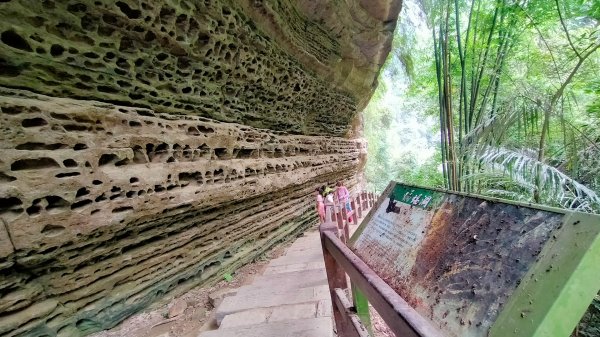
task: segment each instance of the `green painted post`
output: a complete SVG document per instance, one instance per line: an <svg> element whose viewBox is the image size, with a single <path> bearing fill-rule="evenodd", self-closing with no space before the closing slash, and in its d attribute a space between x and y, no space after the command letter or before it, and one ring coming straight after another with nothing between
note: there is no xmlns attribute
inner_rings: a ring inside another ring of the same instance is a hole
<svg viewBox="0 0 600 337"><path fill-rule="evenodd" d="M370 316L369 308L369 304L367 299L365 295L356 287L352 283L352 296L356 312L361 321L363 325L368 331L370 335L373 335Z"/></svg>

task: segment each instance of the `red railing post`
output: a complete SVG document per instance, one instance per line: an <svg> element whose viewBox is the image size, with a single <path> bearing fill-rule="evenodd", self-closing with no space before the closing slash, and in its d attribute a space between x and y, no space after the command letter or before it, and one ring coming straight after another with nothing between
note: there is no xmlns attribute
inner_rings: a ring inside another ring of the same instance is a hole
<svg viewBox="0 0 600 337"><path fill-rule="evenodd" d="M338 229L343 242L346 243L347 241L346 231L344 229L344 220L342 211L339 209L343 209L343 207L339 206L336 211L337 227Z"/></svg>
<svg viewBox="0 0 600 337"><path fill-rule="evenodd" d="M342 337L351 336L352 330L344 316L346 312L342 312L342 309L335 305L336 294L335 289L347 289L347 281L345 272L335 259L325 247L325 232L331 232L337 237L339 235L337 226L333 223L328 224L324 224L320 226L321 241L326 271L330 293L331 298L334 305L332 306L335 323L337 330L337 336Z"/></svg>
<svg viewBox="0 0 600 337"><path fill-rule="evenodd" d="M355 199L356 209L356 210L358 213L358 217L361 218L362 218L362 211L363 209L361 203L361 193L358 193Z"/></svg>
<svg viewBox="0 0 600 337"><path fill-rule="evenodd" d="M336 221L335 210L335 204L325 204L326 214L326 222L334 222Z"/></svg>
<svg viewBox="0 0 600 337"><path fill-rule="evenodd" d="M354 223L354 225L358 225L358 218L357 213L358 213L355 201L353 198L351 202L352 214L352 219Z"/></svg>

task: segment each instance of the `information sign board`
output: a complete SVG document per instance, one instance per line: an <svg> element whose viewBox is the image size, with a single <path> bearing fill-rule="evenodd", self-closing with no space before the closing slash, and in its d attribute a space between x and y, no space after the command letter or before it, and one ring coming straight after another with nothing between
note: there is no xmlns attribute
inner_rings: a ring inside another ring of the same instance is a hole
<svg viewBox="0 0 600 337"><path fill-rule="evenodd" d="M568 336L600 287L600 223L597 216L476 196L406 185L392 182L372 209L350 241L352 250L416 310L449 336L464 337L495 336Z"/></svg>

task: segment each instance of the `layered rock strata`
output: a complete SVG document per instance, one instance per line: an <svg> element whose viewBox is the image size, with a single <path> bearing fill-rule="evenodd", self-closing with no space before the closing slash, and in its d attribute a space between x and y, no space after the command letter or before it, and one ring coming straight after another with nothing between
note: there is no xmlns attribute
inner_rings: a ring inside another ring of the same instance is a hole
<svg viewBox="0 0 600 337"><path fill-rule="evenodd" d="M371 95L377 73L389 49L400 1L295 1L275 0L253 1L60 1L0 0L0 336L79 336L110 327L167 294L171 295L218 278L261 255L273 245L316 223L311 194L315 187L341 179L354 187L367 148L363 141L345 138L358 111Z"/></svg>
<svg viewBox="0 0 600 337"><path fill-rule="evenodd" d="M378 71L389 51L399 1L380 0L366 6L371 12L350 0L351 7L340 1L284 1L280 0L210 1L94 1L10 0L0 2L0 39L3 44L0 53L0 85L24 88L55 96L90 98L152 108L159 112L191 114L258 127L305 134L343 135L348 129L359 102L364 103L372 93ZM261 34L256 25L268 27L269 35ZM371 9L375 4L393 3L376 10ZM382 11L384 18L372 17Z"/></svg>
<svg viewBox="0 0 600 337"><path fill-rule="evenodd" d="M323 184L340 177L353 181L363 143L337 138L284 135L241 125L202 121L195 117L176 118L141 108L128 108L109 104L43 96L2 89L3 98L0 104L0 118L5 139L0 169L3 178L0 212L4 224L1 263L3 273L1 310L7 314L0 322L0 331L12 335L31 330L68 331L61 335L73 335L73 328L85 332L107 327L190 279L192 284L211 277L223 268L231 269L257 256L276 239L314 223L312 200L305 198L317 184ZM29 321L24 323L25 312Z"/></svg>

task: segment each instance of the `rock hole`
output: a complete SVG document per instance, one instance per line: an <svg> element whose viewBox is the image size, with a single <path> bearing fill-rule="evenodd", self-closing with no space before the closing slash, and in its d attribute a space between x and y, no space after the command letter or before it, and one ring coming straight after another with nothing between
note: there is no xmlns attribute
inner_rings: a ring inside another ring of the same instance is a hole
<svg viewBox="0 0 600 337"><path fill-rule="evenodd" d="M187 130L187 135L190 135L197 136L201 134L198 129L192 126L190 126Z"/></svg>
<svg viewBox="0 0 600 337"><path fill-rule="evenodd" d="M64 199L58 196L50 195L52 196L46 196L45 198L48 204L46 207L46 210L61 209L67 208L71 204Z"/></svg>
<svg viewBox="0 0 600 337"><path fill-rule="evenodd" d="M73 124L65 124L67 125L63 125L64 130L69 132L74 131L87 131L87 127L83 125Z"/></svg>
<svg viewBox="0 0 600 337"><path fill-rule="evenodd" d="M99 166L103 166L115 161L119 159L118 158L115 154L102 154L100 158L98 164Z"/></svg>
<svg viewBox="0 0 600 337"><path fill-rule="evenodd" d="M129 162L130 162L128 158L125 158L125 159L115 162L115 166L123 166L129 164Z"/></svg>
<svg viewBox="0 0 600 337"><path fill-rule="evenodd" d="M44 169L57 167L59 168L60 166L54 159L46 157L41 158L33 159L24 159L18 160L11 164L11 170L14 171L27 170Z"/></svg>
<svg viewBox="0 0 600 337"><path fill-rule="evenodd" d="M55 150L65 148L68 146L64 144L55 143L53 144L36 143L34 142L29 142L27 143L20 144L15 147L18 150L27 150L31 151L38 150Z"/></svg>
<svg viewBox="0 0 600 337"><path fill-rule="evenodd" d="M144 39L146 42L150 42L156 39L156 35L153 32L149 31L145 34Z"/></svg>
<svg viewBox="0 0 600 337"><path fill-rule="evenodd" d="M92 184L97 185L103 184L103 182L99 180L94 180L93 179Z"/></svg>
<svg viewBox="0 0 600 337"><path fill-rule="evenodd" d="M15 115L23 112L24 111L24 107L22 106L5 106L1 108L1 110L2 112L10 115Z"/></svg>
<svg viewBox="0 0 600 337"><path fill-rule="evenodd" d="M133 19L137 19L141 17L141 11L139 10L133 9L127 4L119 0L116 4L119 8L123 14L125 14L128 18Z"/></svg>
<svg viewBox="0 0 600 337"><path fill-rule="evenodd" d="M12 30L8 30L3 32L0 37L1 41L5 44L9 46L17 49L26 51L31 52L33 51L31 47L27 41L22 37L18 34Z"/></svg>
<svg viewBox="0 0 600 337"><path fill-rule="evenodd" d="M26 209L27 214L31 216L35 215L36 214L40 213L41 209L42 208L38 205L34 204ZM36 200L39 201L39 199ZM34 202L35 204L35 201Z"/></svg>
<svg viewBox="0 0 600 337"><path fill-rule="evenodd" d="M217 158L222 159L226 159L228 155L228 152L226 148L217 148L213 150Z"/></svg>
<svg viewBox="0 0 600 337"><path fill-rule="evenodd" d="M16 178L12 176L7 175L1 172L0 173L0 183L5 183L14 181L18 178Z"/></svg>
<svg viewBox="0 0 600 337"><path fill-rule="evenodd" d="M55 57L57 57L61 56L64 52L65 48L60 45L56 44L51 45L50 54Z"/></svg>
<svg viewBox="0 0 600 337"><path fill-rule="evenodd" d="M46 120L42 118L37 117L37 118L28 119L24 119L21 124L22 124L23 127L38 127L43 126L48 124Z"/></svg>
<svg viewBox="0 0 600 337"><path fill-rule="evenodd" d="M60 173L55 175L56 178L62 178L76 176L80 175L80 173L78 172L67 172L65 173Z"/></svg>
<svg viewBox="0 0 600 337"><path fill-rule="evenodd" d="M238 154L237 152L236 158L241 159L255 158L255 150L253 149L239 149Z"/></svg>
<svg viewBox="0 0 600 337"><path fill-rule="evenodd" d="M119 93L120 91L121 90L112 87L103 85L99 85L98 87L97 85L97 90L101 92L108 93Z"/></svg>
<svg viewBox="0 0 600 337"><path fill-rule="evenodd" d="M85 13L87 10L87 6L84 4L80 3L76 3L74 4L70 4L67 8L68 11L72 13Z"/></svg>
<svg viewBox="0 0 600 337"><path fill-rule="evenodd" d="M89 199L86 199L79 201L72 204L71 207L72 210L79 208L81 208L92 203L93 201Z"/></svg>
<svg viewBox="0 0 600 337"><path fill-rule="evenodd" d="M22 201L18 198L14 197L8 197L6 198L0 198L0 213L9 212L21 212L22 208L18 206L22 205Z"/></svg>
<svg viewBox="0 0 600 337"><path fill-rule="evenodd" d="M88 146L86 144L78 143L74 146L74 150L77 151L83 150L88 148Z"/></svg>
<svg viewBox="0 0 600 337"><path fill-rule="evenodd" d="M136 146L133 148L134 154L133 162L137 164L139 164L146 163L147 161L146 157L143 151L141 146Z"/></svg>
<svg viewBox="0 0 600 337"><path fill-rule="evenodd" d="M168 54L164 53L159 53L156 57L159 61L163 61L167 59L168 58Z"/></svg>
<svg viewBox="0 0 600 337"><path fill-rule="evenodd" d="M214 133L214 129L212 128L206 127L202 125L198 125L198 127L197 127L200 132L205 133Z"/></svg>
<svg viewBox="0 0 600 337"><path fill-rule="evenodd" d="M122 206L124 207L119 207L112 210L112 213L119 213L133 210L134 208L131 206Z"/></svg>
<svg viewBox="0 0 600 337"><path fill-rule="evenodd" d="M78 165L76 161L72 159L67 159L63 161L64 166L67 167L71 168L73 167L77 167Z"/></svg>
<svg viewBox="0 0 600 337"><path fill-rule="evenodd" d="M89 58L96 59L100 57L99 55L93 52L85 52L83 55Z"/></svg>
<svg viewBox="0 0 600 337"><path fill-rule="evenodd" d="M76 197L80 197L86 195L90 193L90 190L85 187L81 187L83 188L79 188L76 193Z"/></svg>
<svg viewBox="0 0 600 337"><path fill-rule="evenodd" d="M64 114L56 113L50 113L51 117L60 120L71 120L71 118Z"/></svg>
<svg viewBox="0 0 600 337"><path fill-rule="evenodd" d="M65 226L48 224L46 225L45 225L41 232L43 234L47 236L52 237L60 235L65 230Z"/></svg>

